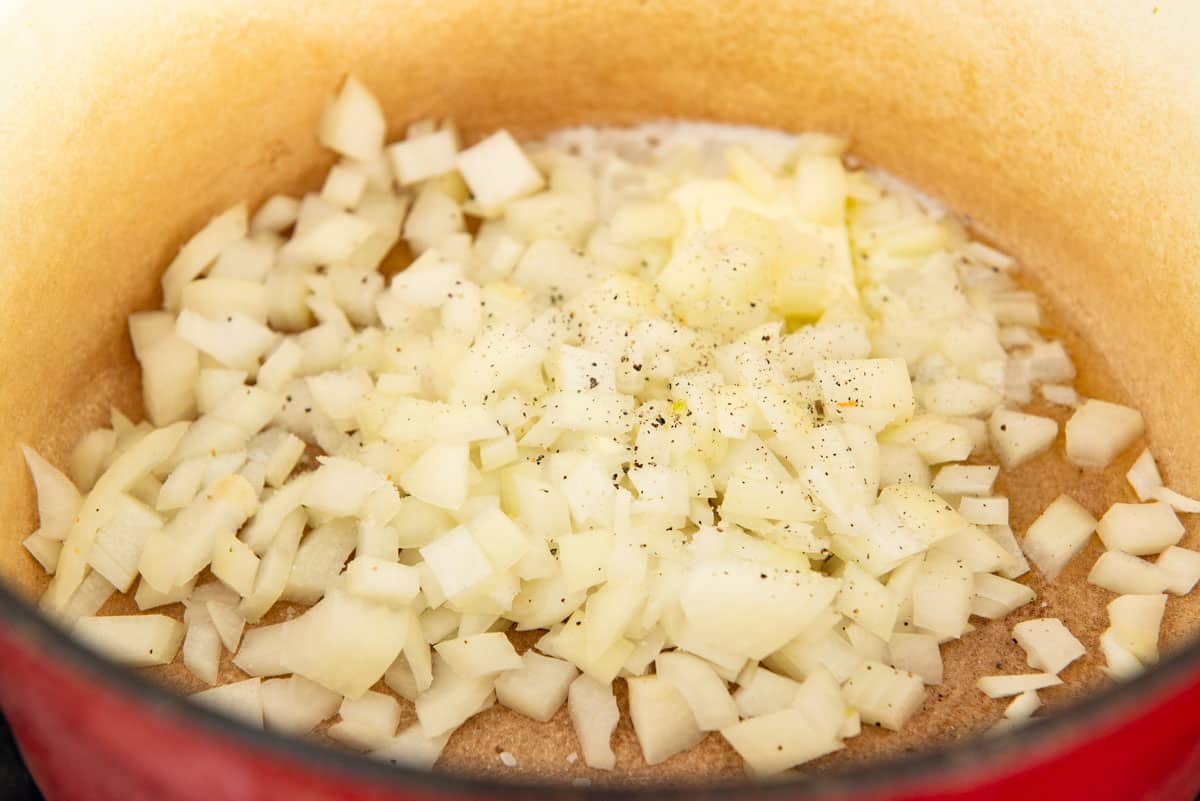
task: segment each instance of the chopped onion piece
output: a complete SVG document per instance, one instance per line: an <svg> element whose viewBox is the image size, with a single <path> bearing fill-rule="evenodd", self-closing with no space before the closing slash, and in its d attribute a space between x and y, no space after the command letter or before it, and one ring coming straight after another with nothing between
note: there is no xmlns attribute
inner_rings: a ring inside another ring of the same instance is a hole
<svg viewBox="0 0 1200 801"><path fill-rule="evenodd" d="M333 590L305 613L286 624L283 639L283 663L291 670L349 698L358 698L380 679L399 654L404 644L408 622L407 616L390 608Z"/></svg>
<svg viewBox="0 0 1200 801"><path fill-rule="evenodd" d="M570 685L568 692L568 710L586 765L594 769L611 770L616 766L616 758L611 746L611 738L619 720L620 714L611 686L599 683L587 676L578 676Z"/></svg>
<svg viewBox="0 0 1200 801"><path fill-rule="evenodd" d="M670 757L695 745L703 738L704 734L697 724L690 708L682 694L666 681L654 676L627 679L630 716L646 764L651 765L659 764Z"/></svg>
<svg viewBox="0 0 1200 801"><path fill-rule="evenodd" d="M420 724L414 724L369 752L368 756L395 765L421 769L429 769L433 767L449 740L453 730L448 731L441 735L431 738L425 735Z"/></svg>
<svg viewBox="0 0 1200 801"><path fill-rule="evenodd" d="M1033 590L1025 585L997 576L985 573L979 573L974 575L973 593L971 599L971 613L989 619L999 619L1034 600L1036 596Z"/></svg>
<svg viewBox="0 0 1200 801"><path fill-rule="evenodd" d="M746 762L747 769L759 777L779 773L797 765L802 764L840 749L842 745L839 740L816 730L802 711L795 709L785 709L742 721L722 730L721 734Z"/></svg>
<svg viewBox="0 0 1200 801"><path fill-rule="evenodd" d="M256 677L211 688L191 695L192 699L226 715L234 717L255 728L263 729L263 706L261 690L262 680Z"/></svg>
<svg viewBox="0 0 1200 801"><path fill-rule="evenodd" d="M517 143L506 131L501 131L458 153L457 166L467 184L476 203L483 211L494 211L509 201L536 191L543 185L543 179Z"/></svg>
<svg viewBox="0 0 1200 801"><path fill-rule="evenodd" d="M568 662L527 650L521 657L521 666L503 673L496 678L495 687L497 699L503 705L535 720L549 721L567 698L568 689L579 674L577 668Z"/></svg>
<svg viewBox="0 0 1200 801"><path fill-rule="evenodd" d="M239 204L214 218L185 244L163 274L162 283L165 309L177 309L184 286L204 272L226 247L245 236L248 226L246 205Z"/></svg>
<svg viewBox="0 0 1200 801"><path fill-rule="evenodd" d="M355 750L366 751L380 747L395 736L401 717L401 709L399 704L392 696L372 691L368 691L358 698L342 700L339 710L340 720L327 729L327 735Z"/></svg>
<svg viewBox="0 0 1200 801"><path fill-rule="evenodd" d="M22 447L24 458L34 482L37 495L39 525L38 533L47 539L60 541L66 538L74 522L82 501L80 493L70 479L29 447Z"/></svg>
<svg viewBox="0 0 1200 801"><path fill-rule="evenodd" d="M503 632L492 632L446 640L436 645L434 649L457 674L465 678L474 678L521 669L525 664Z"/></svg>
<svg viewBox="0 0 1200 801"><path fill-rule="evenodd" d="M978 679L976 683L977 687L991 698L1003 698L1062 684L1062 680L1056 675L1052 673L1034 673L1030 674L985 676Z"/></svg>
<svg viewBox="0 0 1200 801"><path fill-rule="evenodd" d="M943 663L937 637L926 634L913 634L895 633L888 642L889 661L895 668L921 677L925 685L940 685L943 680Z"/></svg>
<svg viewBox="0 0 1200 801"><path fill-rule="evenodd" d="M1133 489L1139 501L1147 502L1155 499L1155 493L1164 485L1155 460L1148 448L1143 451L1130 467L1126 474L1127 481Z"/></svg>
<svg viewBox="0 0 1200 801"><path fill-rule="evenodd" d="M1058 424L1052 419L1001 408L996 410L989 419L989 435L1001 463L1007 469L1011 470L1048 449L1057 437Z"/></svg>
<svg viewBox="0 0 1200 801"><path fill-rule="evenodd" d="M364 161L372 161L382 149L386 125L380 105L373 95L354 76L346 78L338 95L327 104L320 119L318 137L325 146L346 156Z"/></svg>
<svg viewBox="0 0 1200 801"><path fill-rule="evenodd" d="M1120 551L1106 551L1094 564L1087 578L1088 582L1119 594L1155 594L1164 592L1172 582L1168 573L1154 564Z"/></svg>
<svg viewBox="0 0 1200 801"><path fill-rule="evenodd" d="M1069 561L1083 549L1098 523L1087 510L1067 495L1061 495L1047 507L1029 528L1022 542L1022 548L1028 557L1048 580L1055 579Z"/></svg>
<svg viewBox="0 0 1200 801"><path fill-rule="evenodd" d="M1144 666L1137 658L1120 644L1113 630L1107 629L1100 637L1099 644L1106 661L1105 672L1112 678L1122 679L1131 677L1142 671Z"/></svg>
<svg viewBox="0 0 1200 801"><path fill-rule="evenodd" d="M990 494L999 472L999 467L988 465L947 465L940 469L934 479L932 490L941 495L985 496Z"/></svg>
<svg viewBox="0 0 1200 801"><path fill-rule="evenodd" d="M1066 424L1066 455L1071 462L1082 467L1099 469L1107 466L1143 433L1144 423L1141 413L1131 408L1103 401L1088 399L1081 404Z"/></svg>
<svg viewBox="0 0 1200 801"><path fill-rule="evenodd" d="M1138 556L1161 553L1166 548L1177 544L1183 536L1185 530L1171 506L1161 501L1137 504L1114 503L1097 524L1096 532L1107 549L1121 551Z"/></svg>
<svg viewBox="0 0 1200 801"><path fill-rule="evenodd" d="M1048 402L1060 406L1075 408L1079 403L1079 396L1076 390L1072 387L1068 385L1058 384L1043 384L1041 388L1042 396Z"/></svg>
<svg viewBox="0 0 1200 801"><path fill-rule="evenodd" d="M188 621L182 648L182 655L185 666L198 679L211 686L217 683L219 672L219 664L222 644L216 628L209 620Z"/></svg>
<svg viewBox="0 0 1200 801"><path fill-rule="evenodd" d="M301 676L293 676L286 678L269 679L261 684L264 724L268 729L289 734L300 735L309 733L320 723L333 715L343 701L339 695Z"/></svg>
<svg viewBox="0 0 1200 801"><path fill-rule="evenodd" d="M245 673L252 676L268 677L288 674L289 670L284 661L288 622L257 627L244 633L238 651L233 660L234 664Z"/></svg>
<svg viewBox="0 0 1200 801"><path fill-rule="evenodd" d="M175 657L184 639L185 631L184 625L164 614L94 617L81 617L75 622L73 633L89 645L114 660L132 667L146 667L169 664Z"/></svg>
<svg viewBox="0 0 1200 801"><path fill-rule="evenodd" d="M1168 504L1177 511L1187 513L1200 513L1200 501L1181 494L1167 487L1160 487L1155 490L1154 497L1158 500Z"/></svg>
<svg viewBox="0 0 1200 801"><path fill-rule="evenodd" d="M1016 696L1006 707L1003 714L1005 719L1013 721L1025 720L1031 717L1042 705L1040 697L1035 690L1028 690Z"/></svg>
<svg viewBox="0 0 1200 801"><path fill-rule="evenodd" d="M456 169L457 143L453 130L444 129L420 136L411 137L404 141L391 145L387 149L393 171L401 185L408 185L450 172Z"/></svg>
<svg viewBox="0 0 1200 801"><path fill-rule="evenodd" d="M1013 637L1026 653L1029 667L1058 675L1067 665L1086 654L1085 648L1060 620L1055 618L1042 618L1023 621L1013 626Z"/></svg>
<svg viewBox="0 0 1200 801"><path fill-rule="evenodd" d="M1154 564L1166 574L1169 582L1167 589L1170 593L1177 595L1186 595L1190 593L1200 579L1200 552L1174 546L1170 546L1164 550Z"/></svg>
<svg viewBox="0 0 1200 801"><path fill-rule="evenodd" d="M1110 602L1107 607L1112 635L1119 645L1134 656L1144 665L1157 660L1159 631L1167 599L1166 594L1148 594L1144 595L1123 595Z"/></svg>
<svg viewBox="0 0 1200 801"><path fill-rule="evenodd" d="M894 731L899 730L916 711L926 698L923 680L910 672L900 671L878 661L868 661L860 665L846 682L843 688L846 700L860 715L864 723L877 724Z"/></svg>
<svg viewBox="0 0 1200 801"><path fill-rule="evenodd" d="M415 568L380 558L367 556L358 556L347 565L345 573L345 586L348 592L366 599L397 606L403 605L412 601L420 591L419 574Z"/></svg>
<svg viewBox="0 0 1200 801"><path fill-rule="evenodd" d="M681 651L659 654L655 663L657 676L672 686L682 694L691 709L697 725L702 731L717 731L732 725L738 721L737 708L723 681L708 663L697 657Z"/></svg>
<svg viewBox="0 0 1200 801"><path fill-rule="evenodd" d="M744 718L756 717L791 706L800 687L798 682L761 667L755 667L746 678L739 677L739 688L732 694L740 716Z"/></svg>
<svg viewBox="0 0 1200 801"><path fill-rule="evenodd" d="M469 679L458 676L440 657L435 657L433 663L433 682L426 692L420 695L415 704L416 712L423 734L428 738L435 738L450 732L471 717L494 703L495 697L493 692L494 680L491 676Z"/></svg>
<svg viewBox="0 0 1200 801"><path fill-rule="evenodd" d="M1009 502L1007 498L979 498L965 497L960 500L959 507L960 513L970 522L977 525L1007 525L1009 521Z"/></svg>

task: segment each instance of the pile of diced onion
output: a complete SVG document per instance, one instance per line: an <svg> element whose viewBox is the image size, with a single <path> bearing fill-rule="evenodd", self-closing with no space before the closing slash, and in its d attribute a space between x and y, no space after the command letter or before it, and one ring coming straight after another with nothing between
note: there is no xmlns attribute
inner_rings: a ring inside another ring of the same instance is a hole
<svg viewBox="0 0 1200 801"><path fill-rule="evenodd" d="M349 78L320 120L319 139L340 156L319 192L222 212L182 248L163 276L163 310L133 314L129 327L142 374L146 421L122 417L82 438L64 474L27 448L42 524L24 544L53 577L41 605L87 642L117 660L139 668L181 661L208 688L194 697L261 727L298 734L314 731L384 759L431 767L457 726L496 702L540 722L567 704L586 766L617 768L609 740L619 718L612 682L627 682L631 720L647 764L659 763L719 731L756 776L783 771L839 749L867 723L899 731L943 678L940 644L968 635L972 616L997 620L1035 599L1019 578L1033 566L1051 581L1097 532L1106 549L1087 579L1117 594L1100 646L1111 674L1124 677L1155 659L1166 593L1187 594L1200 576L1200 553L1183 549L1177 511L1198 512L1198 503L1165 488L1148 451L1128 474L1138 502L1114 504L1099 521L1067 495L1055 500L1021 538L1008 527L1008 500L993 493L996 476L1053 447L1057 422L1016 410L1036 394L1074 410L1065 428L1065 458L1086 469L1102 470L1144 433L1137 410L1076 395L1073 364L1061 344L1039 336L1039 303L1015 282L1013 260L976 240L934 203L889 178L856 168L839 138L690 124L564 131L523 149L503 130L465 148L452 124L413 123L403 141L385 145L385 119L371 93ZM1084 647L1060 619L1031 619L1012 629L1032 672L978 678L983 693L1005 699L1010 722L1028 717ZM112 594L130 592L143 615L96 615ZM415 257L403 271L380 270L402 240ZM506 632L544 630L535 646L519 654ZM400 696L414 703L418 723L399 732ZM224 652L246 678L221 684Z"/></svg>

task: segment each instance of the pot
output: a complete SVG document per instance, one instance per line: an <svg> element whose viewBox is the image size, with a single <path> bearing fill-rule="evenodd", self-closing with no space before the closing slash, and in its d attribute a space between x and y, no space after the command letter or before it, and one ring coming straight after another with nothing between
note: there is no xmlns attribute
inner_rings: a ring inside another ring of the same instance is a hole
<svg viewBox="0 0 1200 801"><path fill-rule="evenodd" d="M0 433L0 505L5 523L0 553L0 698L29 766L50 801L235 801L614 796L635 793L521 785L405 770L248 728L212 714L77 645L35 611L36 571L18 543L35 525L35 500L17 448L24 441L60 461L79 434L105 420L109 404L138 409L137 373L124 330L128 313L157 305L157 275L189 234L231 203L313 188L331 161L311 135L327 94L351 71L379 93L394 134L415 117L452 117L468 132L506 127L521 136L579 123L626 123L661 117L698 118L848 134L856 153L968 213L977 228L1025 261L1080 338L1093 346L1146 416L1156 457L1184 492L1200 487L1200 427L1189 400L1200 394L1200 323L1200 169L1200 5L1122 0L1013 0L1002 5L909 0L706 2L651 0L398 3L385 0L178 0L174 2L19 0L0 5ZM1102 690L1011 734L963 739L938 749L791 783L653 790L654 797L877 799L1129 799L1189 801L1200 786L1200 643L1184 643L1130 683Z"/></svg>

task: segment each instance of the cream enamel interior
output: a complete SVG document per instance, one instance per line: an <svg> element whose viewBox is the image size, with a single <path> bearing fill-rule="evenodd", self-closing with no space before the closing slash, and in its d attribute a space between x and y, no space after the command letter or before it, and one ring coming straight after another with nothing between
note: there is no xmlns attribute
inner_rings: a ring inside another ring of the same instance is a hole
<svg viewBox="0 0 1200 801"><path fill-rule="evenodd" d="M1172 486L1186 492L1200 491L1200 439L1191 400L1200 393L1200 371L1192 370L1200 345L1200 121L1200 6L1170 0L989 4L896 0L727 4L656 0L566 4L543 0L501 4L462 0L437 3L205 0L80 4L62 0L26 0L0 9L0 428L0 512L5 522L0 574L30 592L38 586L37 569L16 544L35 525L34 497L16 446L26 441L61 461L81 432L106 420L109 403L138 411L137 379L124 330L128 312L157 304L157 276L176 248L212 214L241 199L312 188L330 161L312 135L325 97L351 71L379 93L395 135L414 117L447 115L475 133L506 126L518 134L534 134L567 124L628 122L659 117L701 118L849 134L857 154L970 214L979 229L1022 259L1076 333L1112 366L1113 379L1146 415L1155 452Z"/></svg>

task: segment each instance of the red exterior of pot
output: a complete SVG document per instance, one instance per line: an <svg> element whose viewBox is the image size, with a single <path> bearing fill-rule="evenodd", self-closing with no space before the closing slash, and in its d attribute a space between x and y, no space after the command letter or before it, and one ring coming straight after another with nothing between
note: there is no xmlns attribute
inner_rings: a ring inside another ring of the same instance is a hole
<svg viewBox="0 0 1200 801"><path fill-rule="evenodd" d="M443 788L408 785L375 777L308 764L265 744L259 745L173 710L159 710L151 697L144 699L52 656L13 631L0 631L0 699L31 771L49 801L392 801L442 798L534 797L540 793L432 778ZM1019 735L1006 753L990 760L950 757L922 775L897 775L895 782L874 768L862 772L879 780L874 788L863 789L862 776L813 786L728 789L713 792L721 797L821 798L861 801L935 801L958 799L981 801L1193 801L1200 786L1200 682L1193 676L1142 699L1124 714L1112 713L1108 721L1045 743L1023 750ZM578 797L584 790L567 788L543 793L547 797Z"/></svg>

